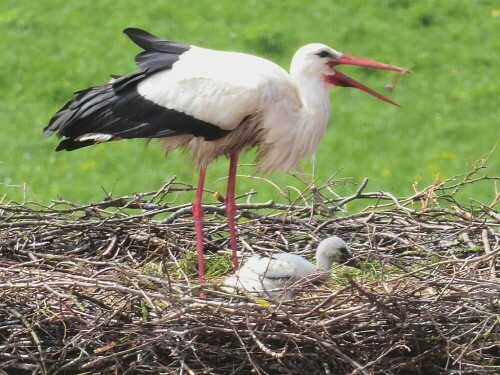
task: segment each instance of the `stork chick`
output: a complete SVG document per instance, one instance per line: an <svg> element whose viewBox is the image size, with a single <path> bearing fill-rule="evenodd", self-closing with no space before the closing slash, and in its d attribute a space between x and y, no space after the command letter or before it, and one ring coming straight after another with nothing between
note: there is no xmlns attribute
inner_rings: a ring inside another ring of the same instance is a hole
<svg viewBox="0 0 500 375"><path fill-rule="evenodd" d="M223 284L226 291L231 292L236 288L262 297L281 298L286 301L292 299L295 292L294 284L298 282L317 281L326 281L330 275L333 263L337 263L359 268L358 263L353 257L345 241L334 235L320 242L316 252L316 264L313 264L301 256L290 253L278 253L268 257L257 255L250 257L234 275L225 279Z"/></svg>

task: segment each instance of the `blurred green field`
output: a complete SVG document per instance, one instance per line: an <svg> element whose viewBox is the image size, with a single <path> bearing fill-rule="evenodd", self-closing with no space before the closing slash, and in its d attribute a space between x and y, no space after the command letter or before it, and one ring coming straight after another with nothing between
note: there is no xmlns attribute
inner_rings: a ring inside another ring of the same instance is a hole
<svg viewBox="0 0 500 375"><path fill-rule="evenodd" d="M0 4L0 24L2 55L0 59L0 193L6 201L34 201L46 204L58 197L79 203L102 200L106 191L118 195L155 190L175 175L183 182L195 183L197 174L181 152L174 153L165 158L158 144L153 142L146 148L142 140L124 141L92 147L69 153L54 153L57 139L42 137L42 130L52 115L78 90L107 81L110 74L126 74L135 69L133 58L139 50L120 31L130 26L143 28L161 37L211 48L254 53L273 60L287 68L295 49L308 42L322 42L344 52L410 68L415 74L402 77L392 96L402 107L396 108L356 90L338 89L331 93L332 113L327 132L317 153L314 172L310 161L303 161L302 168L321 182L336 174L338 194L351 193L365 176L371 180L367 190L384 190L399 196L411 194L414 181L421 187L466 171L473 162L489 155L487 175L500 176L499 140L500 136L499 75L500 39L498 35L500 19L500 3L494 0L460 1L434 1L384 0L373 2L354 0L347 2L324 0L311 2L301 1L134 1L3 0ZM263 201L276 196L276 188L251 177L254 168L242 166L237 188L239 194L254 189L259 193L254 200ZM394 78L392 73L345 66L344 71L379 92ZM210 167L207 177L207 188L224 190L227 161L219 160ZM474 198L489 204L495 193L492 184L477 184L462 193L460 199ZM289 185L303 190L304 185L291 175L273 174L268 178L285 191ZM242 164L253 163L253 153L242 158Z"/></svg>

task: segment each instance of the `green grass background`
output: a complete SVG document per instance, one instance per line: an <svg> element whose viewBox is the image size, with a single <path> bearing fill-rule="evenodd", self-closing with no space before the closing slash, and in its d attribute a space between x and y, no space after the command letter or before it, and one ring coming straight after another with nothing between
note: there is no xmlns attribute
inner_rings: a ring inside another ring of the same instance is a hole
<svg viewBox="0 0 500 375"><path fill-rule="evenodd" d="M317 153L314 177L323 182L337 172L339 194L351 193L365 176L371 180L367 190L384 190L400 196L411 194L414 181L421 187L466 171L473 162L489 155L487 174L500 177L500 159L497 145L500 137L499 117L500 2L494 0L442 1L421 0L281 1L203 1L169 0L135 1L1 0L0 5L1 56L0 61L0 192L5 201L34 201L46 204L59 197L79 203L102 200L106 191L118 195L155 190L174 175L184 182L195 183L197 174L183 153L176 152L165 158L158 144L153 142L146 148L142 139L101 145L73 152L54 153L57 139L42 137L42 130L52 115L78 90L107 81L110 74L127 74L135 69L133 58L139 50L120 32L128 26L140 27L164 38L216 49L241 51L264 56L287 68L295 50L305 43L322 42L344 52L410 68L415 74L402 77L392 96L403 108L396 108L354 89L338 89L331 92L332 113L326 134ZM381 93L393 77L392 73L345 66L344 71ZM262 201L276 196L276 190L268 183L249 177L239 178L237 190L241 193L254 189L259 192L255 200ZM207 177L207 188L224 191L227 160L221 159L210 167ZM465 201L472 197L488 204L494 197L493 184L482 183L466 189L460 198ZM268 178L284 190L291 185L303 190L304 185L292 176L276 173ZM301 164L306 173L312 174L312 162L306 161ZM250 176L254 169L243 165L238 173ZM242 160L242 164L251 163L254 155L250 152Z"/></svg>

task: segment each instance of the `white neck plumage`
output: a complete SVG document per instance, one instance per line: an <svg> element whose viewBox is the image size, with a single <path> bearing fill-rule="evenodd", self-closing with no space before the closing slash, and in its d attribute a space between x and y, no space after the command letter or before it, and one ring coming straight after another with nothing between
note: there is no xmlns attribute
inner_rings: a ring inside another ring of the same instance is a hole
<svg viewBox="0 0 500 375"><path fill-rule="evenodd" d="M268 133L267 140L273 143L273 147L261 149L262 153L260 160L261 170L265 172L272 170L288 171L295 167L301 159L311 156L316 150L324 133L330 112L330 105L328 95L328 89L325 83L307 79L302 76L292 76L300 101L296 108L283 108L280 116L275 121L280 123L272 123L267 125Z"/></svg>

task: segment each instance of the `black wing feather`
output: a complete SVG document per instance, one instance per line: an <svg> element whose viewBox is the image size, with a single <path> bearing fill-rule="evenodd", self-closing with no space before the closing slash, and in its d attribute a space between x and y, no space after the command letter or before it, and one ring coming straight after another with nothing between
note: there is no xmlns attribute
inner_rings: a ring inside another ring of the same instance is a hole
<svg viewBox="0 0 500 375"><path fill-rule="evenodd" d="M147 69L155 71L159 69L164 69L165 65L170 63L170 67L178 58L178 57L191 48L191 46L184 44L161 39L143 30L135 28L126 28L123 32L136 44L144 50L135 57L135 61L139 64L140 68L145 70Z"/></svg>
<svg viewBox="0 0 500 375"><path fill-rule="evenodd" d="M198 137L203 137L209 141L218 139L229 133L213 124L203 121L173 109L166 108L146 99L137 92L137 84L160 71L170 69L183 53L187 52L191 47L187 45L163 40L143 30L132 28L128 28L123 31L130 39L145 50L136 56L136 60L139 65L140 70L124 77L114 76L112 81L100 86L92 87L75 93L75 98L66 103L52 118L44 130L44 135L51 135L55 133L63 138L56 150L66 150L70 151L97 143L91 139L86 138L82 141L78 140L88 134L101 134L110 136L109 140L128 138L150 138L165 137L188 134Z"/></svg>

